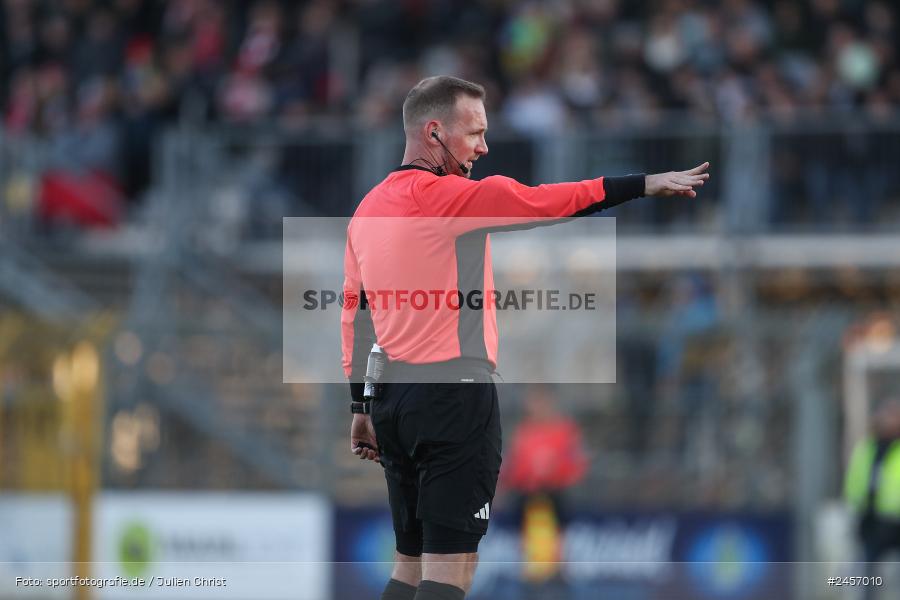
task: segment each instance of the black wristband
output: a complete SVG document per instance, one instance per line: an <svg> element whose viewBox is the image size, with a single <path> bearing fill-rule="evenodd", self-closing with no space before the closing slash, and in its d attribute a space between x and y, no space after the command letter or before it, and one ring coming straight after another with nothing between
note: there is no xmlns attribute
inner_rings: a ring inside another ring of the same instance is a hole
<svg viewBox="0 0 900 600"><path fill-rule="evenodd" d="M350 381L349 385L351 394L351 399L356 402L364 402L364 383L361 381Z"/></svg>
<svg viewBox="0 0 900 600"><path fill-rule="evenodd" d="M371 414L371 403L367 401L365 402L360 402L352 401L351 404L351 413L356 414Z"/></svg>
<svg viewBox="0 0 900 600"><path fill-rule="evenodd" d="M603 182L605 194L605 199L601 204L601 208L609 208L625 202L632 199L644 196L646 174L637 174L617 177L604 177Z"/></svg>

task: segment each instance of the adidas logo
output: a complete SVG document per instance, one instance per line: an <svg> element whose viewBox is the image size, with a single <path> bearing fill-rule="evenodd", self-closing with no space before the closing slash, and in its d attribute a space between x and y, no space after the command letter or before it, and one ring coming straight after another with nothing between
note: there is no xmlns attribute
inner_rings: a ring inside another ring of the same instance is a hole
<svg viewBox="0 0 900 600"><path fill-rule="evenodd" d="M475 519L488 520L490 515L490 507L488 501L480 510L479 512L473 515Z"/></svg>

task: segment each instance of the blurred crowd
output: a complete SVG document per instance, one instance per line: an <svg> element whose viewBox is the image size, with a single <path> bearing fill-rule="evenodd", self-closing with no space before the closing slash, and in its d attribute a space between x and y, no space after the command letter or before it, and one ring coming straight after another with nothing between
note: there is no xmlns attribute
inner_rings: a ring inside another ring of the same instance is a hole
<svg viewBox="0 0 900 600"><path fill-rule="evenodd" d="M286 128L349 120L366 128L396 127L404 93L421 77L437 73L452 73L485 84L493 123L529 135L594 125L607 127L664 121L668 111L686 111L696 117L731 123L763 114L785 120L821 111L853 111L876 118L890 117L900 103L898 8L884 0L723 0L661 0L637 3L618 0L469 0L313 0L301 2L212 0L3 0L0 17L0 87L4 129L10 134L36 133L50 142L55 161L69 169L98 175L88 184L133 197L149 184L153 142L164 125L182 119L230 123L267 123Z"/></svg>

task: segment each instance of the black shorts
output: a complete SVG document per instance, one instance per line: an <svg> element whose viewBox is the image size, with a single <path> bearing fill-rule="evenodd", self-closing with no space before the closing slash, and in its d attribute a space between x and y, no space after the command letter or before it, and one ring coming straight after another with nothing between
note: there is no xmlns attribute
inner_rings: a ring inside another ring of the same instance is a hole
<svg viewBox="0 0 900 600"><path fill-rule="evenodd" d="M486 533L501 463L501 431L497 390L489 371L470 373L453 383L384 383L380 398L372 405L372 417L386 478L398 552L414 556L424 552L442 554L475 552L482 536Z"/></svg>

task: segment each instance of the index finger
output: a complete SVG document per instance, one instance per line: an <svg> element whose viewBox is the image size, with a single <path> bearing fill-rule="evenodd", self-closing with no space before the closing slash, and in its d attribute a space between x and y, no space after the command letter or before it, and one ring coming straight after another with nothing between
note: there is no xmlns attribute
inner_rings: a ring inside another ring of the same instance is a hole
<svg viewBox="0 0 900 600"><path fill-rule="evenodd" d="M706 170L709 166L710 162L705 162L690 170L683 172L690 175L699 174Z"/></svg>

